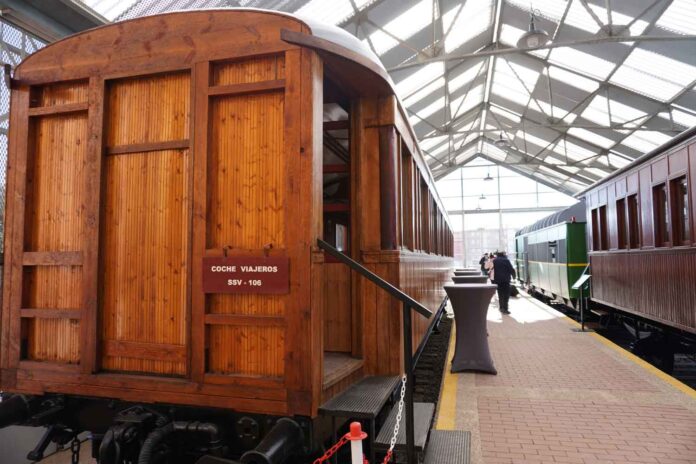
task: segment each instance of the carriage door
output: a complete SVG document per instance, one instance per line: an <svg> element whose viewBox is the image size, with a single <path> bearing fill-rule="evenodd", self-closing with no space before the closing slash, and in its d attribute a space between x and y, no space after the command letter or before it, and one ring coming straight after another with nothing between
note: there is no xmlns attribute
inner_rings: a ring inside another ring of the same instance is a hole
<svg viewBox="0 0 696 464"><path fill-rule="evenodd" d="M344 105L325 101L324 108L323 153L323 216L324 239L347 255L351 255L351 219L350 130L349 116ZM348 267L327 255L325 258L324 271L324 383L325 387L353 364L353 320L351 292L351 272ZM331 99L332 91L327 92L325 87L325 96Z"/></svg>
<svg viewBox="0 0 696 464"><path fill-rule="evenodd" d="M106 86L104 142L106 146L103 170L100 252L101 297L100 302L101 370L176 376L186 375L186 346L187 284L189 253L189 150L190 74L186 72L173 73L108 81Z"/></svg>
<svg viewBox="0 0 696 464"><path fill-rule="evenodd" d="M529 284L531 280L529 274L529 236L525 235L523 238L523 252L522 256L524 269L523 281L527 284Z"/></svg>

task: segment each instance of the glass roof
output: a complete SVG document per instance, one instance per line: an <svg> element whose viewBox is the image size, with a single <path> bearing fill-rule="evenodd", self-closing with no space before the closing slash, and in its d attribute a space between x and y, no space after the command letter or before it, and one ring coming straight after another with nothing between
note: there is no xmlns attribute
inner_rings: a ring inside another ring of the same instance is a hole
<svg viewBox="0 0 696 464"><path fill-rule="evenodd" d="M459 164L468 162L481 154L493 162L514 162L519 173L550 182L567 193L575 192L696 124L696 0L533 0L537 28L547 32L551 40L547 48L520 51L515 44L529 27L529 0L239 0L78 0L112 21L182 9L238 7L268 8L299 14L343 27L371 47L391 74L436 179L447 175ZM502 149L492 143L502 133L512 142L510 148Z"/></svg>

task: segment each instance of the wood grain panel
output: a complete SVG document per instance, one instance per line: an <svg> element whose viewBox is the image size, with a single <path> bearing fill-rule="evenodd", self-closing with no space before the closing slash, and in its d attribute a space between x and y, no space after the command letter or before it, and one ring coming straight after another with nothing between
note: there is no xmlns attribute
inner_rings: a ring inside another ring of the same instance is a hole
<svg viewBox="0 0 696 464"><path fill-rule="evenodd" d="M32 88L30 106L33 107L44 107L64 105L79 103L84 103L88 101L88 80L79 80L81 81L58 82Z"/></svg>
<svg viewBox="0 0 696 464"><path fill-rule="evenodd" d="M34 318L30 319L22 319L22 331L26 333L26 349L23 358L34 361L54 362L74 364L79 363L79 343L80 321L72 319L50 318Z"/></svg>
<svg viewBox="0 0 696 464"><path fill-rule="evenodd" d="M285 329L278 327L261 327L213 325L208 328L209 351L208 362L208 372L217 374L276 377L283 377L285 373L284 351L285 347Z"/></svg>
<svg viewBox="0 0 696 464"><path fill-rule="evenodd" d="M206 296L208 311L212 314L227 314L246 315L269 316L280 316L284 314L285 310L285 296L281 295L245 294L210 294Z"/></svg>
<svg viewBox="0 0 696 464"><path fill-rule="evenodd" d="M285 226L283 213L285 184L283 130L283 92L217 98L211 104L211 136L208 169L208 211L207 248L213 248L254 249L261 250L266 244L272 244L274 248L285 248Z"/></svg>
<svg viewBox="0 0 696 464"><path fill-rule="evenodd" d="M83 170L87 141L87 114L66 114L34 118L30 131L30 157L28 161L24 245L25 251L42 253L73 252L80 249L83 235L84 174ZM37 266L24 268L22 288L22 307L30 308L81 309L81 268L74 266ZM22 320L23 358L35 361L70 363L79 363L79 321L59 318L32 318ZM44 88L36 97L40 105L71 103L86 98L83 89L61 84Z"/></svg>
<svg viewBox="0 0 696 464"><path fill-rule="evenodd" d="M79 309L81 304L81 268L76 266L38 266L25 268L23 282L24 286L22 306L26 308L44 309L48 311L59 311L63 309ZM43 361L73 363L79 363L79 332L80 324L77 320L46 317L38 317L30 319L24 319L21 324L26 346L23 358L36 361Z"/></svg>
<svg viewBox="0 0 696 464"><path fill-rule="evenodd" d="M439 307L446 295L443 285L451 282L452 259L448 257L402 251L400 258L399 277L402 290L427 307L434 313ZM413 346L415 351L421 341L431 321L414 312L412 316L413 322Z"/></svg>
<svg viewBox="0 0 696 464"><path fill-rule="evenodd" d="M227 246L237 249L250 249L259 251L267 244L273 244L274 248L285 248L283 215L284 187L285 180L283 155L283 95L280 91L271 93L218 98L211 102L211 133L208 178L208 212L207 239L209 248L221 248ZM212 314L283 315L285 310L285 297L281 295L251 295L207 295L208 309ZM230 189L229 185L236 185L236 189Z"/></svg>
<svg viewBox="0 0 696 464"><path fill-rule="evenodd" d="M589 256L592 269L592 298L606 304L696 334L696 290L693 283L696 278L696 249L680 248L647 252L611 253L594 253Z"/></svg>
<svg viewBox="0 0 696 464"><path fill-rule="evenodd" d="M44 266L25 268L24 277L23 307L30 308L44 309L48 311L59 311L63 309L76 309L80 307L81 269L75 266L70 267ZM68 319L45 317L38 317L22 320L22 330L25 341L25 350L23 358L36 361L43 361L73 363L79 363L79 321Z"/></svg>
<svg viewBox="0 0 696 464"><path fill-rule="evenodd" d="M75 251L81 249L81 240L83 239L84 167L88 135L86 114L69 114L37 118L33 123L33 127L29 137L33 139L33 157L28 162L27 185L27 206L25 218L25 251Z"/></svg>
<svg viewBox="0 0 696 464"><path fill-rule="evenodd" d="M323 267L324 279L323 289L324 293L324 351L331 351L351 353L352 349L352 316L351 293L351 269L341 263L325 263Z"/></svg>
<svg viewBox="0 0 696 464"><path fill-rule="evenodd" d="M185 172L187 150L172 150L168 151L134 154L105 158L105 186L101 252L103 261L102 336L104 341L123 341L184 346L186 339L186 283L188 252L188 184ZM184 374L186 363L179 361L172 362L110 356L106 353L102 365L103 369L168 374Z"/></svg>
<svg viewBox="0 0 696 464"><path fill-rule="evenodd" d="M235 61L219 63L213 66L212 75L212 85L216 86L278 80L285 78L285 63L283 55L271 55L273 56L259 57Z"/></svg>
<svg viewBox="0 0 696 464"><path fill-rule="evenodd" d="M23 284L22 307L29 308L52 308L75 309L81 307L81 266L36 266L24 268Z"/></svg>
<svg viewBox="0 0 696 464"><path fill-rule="evenodd" d="M115 146L181 140L189 138L190 102L190 74L182 72L118 80L108 83L107 107L109 114L109 124L106 143L109 147Z"/></svg>

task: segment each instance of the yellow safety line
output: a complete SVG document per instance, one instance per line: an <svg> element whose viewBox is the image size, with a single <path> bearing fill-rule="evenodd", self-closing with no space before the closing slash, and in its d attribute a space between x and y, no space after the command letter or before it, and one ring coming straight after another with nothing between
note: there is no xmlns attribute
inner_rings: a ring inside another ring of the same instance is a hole
<svg viewBox="0 0 696 464"><path fill-rule="evenodd" d="M691 397L691 398L696 399L696 391L687 385L660 370L637 356L596 333L591 333L592 336L608 347L613 349L621 355L635 363L662 380Z"/></svg>
<svg viewBox="0 0 696 464"><path fill-rule="evenodd" d="M608 339L595 332L588 333L606 346L612 349L625 358L631 361L672 386L673 387L686 394L692 398L696 399L696 391L692 388L671 376L665 373L649 363ZM577 327L581 327L581 324L564 315L563 320ZM532 298L528 299L535 304L543 305ZM545 307L543 309L549 310L563 314L551 308Z"/></svg>
<svg viewBox="0 0 696 464"><path fill-rule="evenodd" d="M440 400L436 429L441 430L455 430L457 386L457 376L451 373L449 362L453 354L456 334L455 332L454 321L452 321L452 327L447 355L445 362L445 371L443 385Z"/></svg>

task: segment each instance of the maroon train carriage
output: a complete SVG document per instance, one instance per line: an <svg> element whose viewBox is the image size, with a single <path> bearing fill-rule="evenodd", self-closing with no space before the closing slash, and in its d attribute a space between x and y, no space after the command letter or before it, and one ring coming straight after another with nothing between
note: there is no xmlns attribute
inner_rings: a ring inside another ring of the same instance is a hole
<svg viewBox="0 0 696 464"><path fill-rule="evenodd" d="M675 349L684 350L689 348L674 346L677 340L696 341L696 229L694 221L696 217L696 127L683 132L667 143L646 154L577 195L585 199L588 224L587 231L591 281L591 298L595 306L619 316L633 333L639 345L652 346L671 354Z"/></svg>

